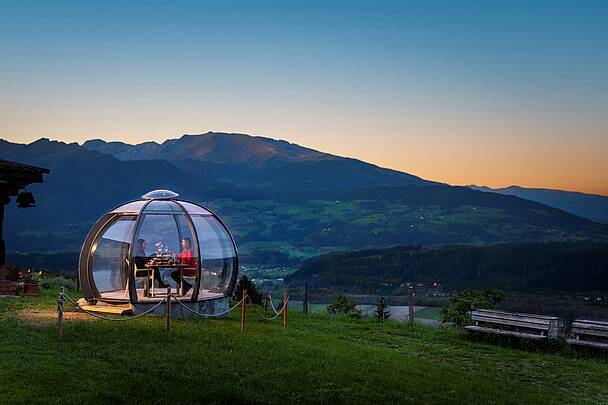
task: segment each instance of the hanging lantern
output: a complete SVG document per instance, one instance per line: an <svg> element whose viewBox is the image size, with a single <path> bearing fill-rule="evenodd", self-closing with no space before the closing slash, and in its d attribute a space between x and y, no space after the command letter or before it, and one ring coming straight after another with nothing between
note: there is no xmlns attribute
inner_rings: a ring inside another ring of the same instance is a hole
<svg viewBox="0 0 608 405"><path fill-rule="evenodd" d="M35 200L32 193L30 192L20 192L17 197L16 200L17 203L19 208L24 208L35 207Z"/></svg>

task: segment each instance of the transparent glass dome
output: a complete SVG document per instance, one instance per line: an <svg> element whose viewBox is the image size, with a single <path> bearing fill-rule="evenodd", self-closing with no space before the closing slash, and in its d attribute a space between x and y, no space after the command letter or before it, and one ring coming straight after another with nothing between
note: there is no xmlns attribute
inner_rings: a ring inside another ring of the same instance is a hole
<svg viewBox="0 0 608 405"><path fill-rule="evenodd" d="M154 190L142 196L143 200L128 202L108 212L93 226L82 247L79 263L79 276L85 299L92 301L121 302L152 302L164 299L169 287L176 298L187 301L198 301L224 297L232 294L238 273L238 257L234 240L226 227L216 215L198 204L176 199L177 194L168 190Z"/></svg>

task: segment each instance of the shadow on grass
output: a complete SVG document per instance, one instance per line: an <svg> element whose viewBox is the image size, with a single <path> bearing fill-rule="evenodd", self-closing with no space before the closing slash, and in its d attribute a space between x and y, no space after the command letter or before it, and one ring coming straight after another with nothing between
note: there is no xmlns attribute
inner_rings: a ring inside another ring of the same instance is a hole
<svg viewBox="0 0 608 405"><path fill-rule="evenodd" d="M507 349L512 349L535 353L548 353L557 354L572 358L580 358L584 359L597 358L604 360L608 360L608 351L591 347L574 346L567 343L564 335L557 339L541 340L524 339L512 336L496 335L471 331L463 331L461 339L473 343L477 343L481 342Z"/></svg>

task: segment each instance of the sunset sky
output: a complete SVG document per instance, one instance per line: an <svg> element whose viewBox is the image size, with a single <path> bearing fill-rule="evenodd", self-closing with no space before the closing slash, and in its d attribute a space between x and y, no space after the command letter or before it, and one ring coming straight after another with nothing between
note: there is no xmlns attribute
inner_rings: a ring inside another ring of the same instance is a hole
<svg viewBox="0 0 608 405"><path fill-rule="evenodd" d="M136 143L210 131L245 133L283 139L327 152L352 157L450 184L475 184L495 187L512 185L565 189L608 195L608 1L304 1L300 2L234 1L206 3L202 1L40 1L0 1L0 139L28 143L42 137L79 143L92 137Z"/></svg>

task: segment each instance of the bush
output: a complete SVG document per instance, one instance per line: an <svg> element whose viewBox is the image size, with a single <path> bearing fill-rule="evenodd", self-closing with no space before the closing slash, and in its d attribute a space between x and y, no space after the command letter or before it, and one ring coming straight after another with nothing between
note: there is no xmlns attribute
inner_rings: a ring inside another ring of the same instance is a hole
<svg viewBox="0 0 608 405"><path fill-rule="evenodd" d="M361 317L361 312L356 309L356 302L353 300L351 300L342 295L337 295L335 302L327 307L327 312L332 315L345 315L353 317Z"/></svg>
<svg viewBox="0 0 608 405"><path fill-rule="evenodd" d="M235 289L233 294L233 298L238 302L242 299L242 292L245 288L247 290L247 294L252 302L255 304L262 304L262 295L255 284L247 276L243 275L239 281Z"/></svg>
<svg viewBox="0 0 608 405"><path fill-rule="evenodd" d="M54 277L42 277L39 279L39 283L43 288L48 289L54 289L58 290L60 287L64 287L69 290L76 291L76 283L73 279L62 276L56 276Z"/></svg>
<svg viewBox="0 0 608 405"><path fill-rule="evenodd" d="M455 326L460 327L472 323L469 312L475 309L496 309L498 303L502 301L505 296L503 292L495 289L487 289L482 291L464 290L460 291L456 294L450 297L451 306L447 308L442 308L440 315L443 322L452 322Z"/></svg>

